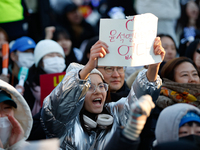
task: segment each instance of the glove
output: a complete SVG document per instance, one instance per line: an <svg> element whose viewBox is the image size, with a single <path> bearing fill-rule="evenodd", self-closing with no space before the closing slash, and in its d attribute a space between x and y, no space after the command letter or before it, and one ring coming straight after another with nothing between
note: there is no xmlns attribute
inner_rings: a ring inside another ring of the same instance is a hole
<svg viewBox="0 0 200 150"><path fill-rule="evenodd" d="M125 137L131 140L137 140L142 130L143 129L146 122L147 117L149 116L151 111L155 106L150 95L144 95L146 96L142 96L139 100L132 104L130 109L129 118L127 124L122 132Z"/></svg>

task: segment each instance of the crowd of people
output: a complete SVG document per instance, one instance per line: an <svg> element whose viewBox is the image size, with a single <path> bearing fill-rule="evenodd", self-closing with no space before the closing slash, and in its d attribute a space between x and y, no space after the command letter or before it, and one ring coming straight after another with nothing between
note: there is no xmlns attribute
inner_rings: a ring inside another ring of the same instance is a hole
<svg viewBox="0 0 200 150"><path fill-rule="evenodd" d="M88 150L159 150L172 149L195 150L200 148L200 30L200 0L173 0L169 1L133 0L122 1L118 0L53 0L35 1L21 0L16 2L0 1L1 12L0 21L0 150L15 150L30 149L31 144L37 149ZM123 19L127 17L144 13L151 13L158 17L158 26L157 35L153 44L153 54L161 57L161 62L149 65L132 67L120 66L97 66L98 58L104 58L110 51L108 44L99 39L99 23L101 18ZM41 97L43 88L50 88L41 84L41 76L64 73L63 77L45 98ZM43 144L43 148L41 143L52 139L55 141L50 144ZM3 53L6 44L9 49L8 54ZM5 71L5 62L8 63Z"/></svg>

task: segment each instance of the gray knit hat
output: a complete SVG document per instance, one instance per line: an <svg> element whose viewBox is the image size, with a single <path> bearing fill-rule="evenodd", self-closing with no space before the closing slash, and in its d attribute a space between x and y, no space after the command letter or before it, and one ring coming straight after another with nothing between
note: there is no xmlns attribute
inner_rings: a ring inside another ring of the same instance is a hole
<svg viewBox="0 0 200 150"><path fill-rule="evenodd" d="M68 67L66 71L67 72L71 71L72 69L76 69L78 72L80 70L85 66L77 63L71 63ZM100 75L100 76L104 81L104 78L101 72L95 68L89 73L92 74L96 74Z"/></svg>

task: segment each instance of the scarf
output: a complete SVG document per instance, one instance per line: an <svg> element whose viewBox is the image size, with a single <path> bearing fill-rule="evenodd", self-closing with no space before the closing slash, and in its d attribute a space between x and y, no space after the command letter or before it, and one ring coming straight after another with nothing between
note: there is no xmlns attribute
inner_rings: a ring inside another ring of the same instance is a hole
<svg viewBox="0 0 200 150"><path fill-rule="evenodd" d="M165 78L164 77L162 86L161 88L160 95L157 100L156 103L159 107L164 109L166 107L172 105L176 103L186 103L191 104L199 108L200 108L200 84L184 83L178 83Z"/></svg>

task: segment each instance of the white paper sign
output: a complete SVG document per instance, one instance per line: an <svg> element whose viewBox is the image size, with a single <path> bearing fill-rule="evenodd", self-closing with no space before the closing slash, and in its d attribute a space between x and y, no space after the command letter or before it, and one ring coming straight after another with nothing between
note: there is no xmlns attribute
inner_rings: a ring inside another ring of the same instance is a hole
<svg viewBox="0 0 200 150"><path fill-rule="evenodd" d="M100 19L100 35L99 39L104 42L109 46L110 53L103 58L98 58L98 66L140 66L157 63L162 61L160 55L155 55L153 51L153 44L157 34L157 24L158 18L152 14L148 13L139 15L131 16L126 19Z"/></svg>

